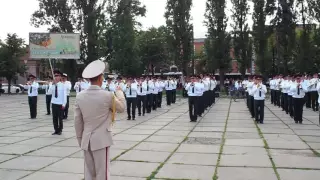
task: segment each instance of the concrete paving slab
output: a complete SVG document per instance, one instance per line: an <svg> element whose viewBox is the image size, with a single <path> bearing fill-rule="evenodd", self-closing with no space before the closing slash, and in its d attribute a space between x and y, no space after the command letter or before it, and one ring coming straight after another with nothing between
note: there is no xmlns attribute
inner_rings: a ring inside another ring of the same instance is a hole
<svg viewBox="0 0 320 180"><path fill-rule="evenodd" d="M277 180L277 176L275 174L274 170L271 168L252 168L232 167L219 167L218 170L218 179L221 180L258 180L256 179L263 180Z"/></svg>
<svg viewBox="0 0 320 180"><path fill-rule="evenodd" d="M159 165L159 163L154 163L138 162L120 161L115 161L111 163L111 168L110 168L112 177L113 176L120 176L139 177L143 177L145 178L149 176Z"/></svg>
<svg viewBox="0 0 320 180"><path fill-rule="evenodd" d="M0 179L3 180L17 180L29 174L34 173L31 171L24 171L18 170L4 169L0 169Z"/></svg>
<svg viewBox="0 0 320 180"><path fill-rule="evenodd" d="M278 168L305 168L316 169L320 169L320 157L310 157L291 155L283 155L279 156L272 156L275 163Z"/></svg>
<svg viewBox="0 0 320 180"><path fill-rule="evenodd" d="M215 168L214 166L201 166L191 165L173 164L166 164L161 168L156 176L156 178L169 179L189 179L208 180L212 180Z"/></svg>
<svg viewBox="0 0 320 180"><path fill-rule="evenodd" d="M226 166L247 167L272 167L271 161L267 155L262 155L252 154L250 155L223 155L221 156L220 165L222 166Z"/></svg>
<svg viewBox="0 0 320 180"><path fill-rule="evenodd" d="M60 158L52 157L45 157L27 156L21 156L16 158L5 162L0 164L0 168L6 169L23 170L28 170L35 171L45 167L51 164L60 160Z"/></svg>
<svg viewBox="0 0 320 180"><path fill-rule="evenodd" d="M158 163L164 162L171 153L169 152L163 152L149 151L131 150L130 150L118 158L117 160L137 161L140 162L160 162Z"/></svg>
<svg viewBox="0 0 320 180"><path fill-rule="evenodd" d="M230 146L241 146L258 147L263 147L264 145L263 141L260 139L226 139L225 144L225 145Z"/></svg>
<svg viewBox="0 0 320 180"><path fill-rule="evenodd" d="M138 150L151 151L168 152L173 152L178 146L178 144L166 143L147 142L142 142L142 143L135 147L134 150Z"/></svg>
<svg viewBox="0 0 320 180"><path fill-rule="evenodd" d="M65 158L41 170L43 172L56 172L71 173L75 173L82 174L84 171L84 161L83 159L75 158Z"/></svg>
<svg viewBox="0 0 320 180"><path fill-rule="evenodd" d="M184 139L186 137L172 136L158 136L154 135L149 138L144 141L151 142L157 142L162 143L160 142L169 143L173 143L177 144L181 143Z"/></svg>
<svg viewBox="0 0 320 180"><path fill-rule="evenodd" d="M199 153L197 154L203 153L214 154L218 154L220 151L220 146L216 145L209 145L193 144L182 144L177 150L176 152L183 153Z"/></svg>
<svg viewBox="0 0 320 180"><path fill-rule="evenodd" d="M309 180L318 180L320 176L320 171L318 170L308 170L290 169L280 169L278 168L277 170L281 178L281 180L304 180L302 179Z"/></svg>
<svg viewBox="0 0 320 180"><path fill-rule="evenodd" d="M80 174L69 173L65 173L49 172L36 172L26 177L21 179L22 180L55 180L59 179L60 180L82 180L84 179L84 175Z"/></svg>
<svg viewBox="0 0 320 180"><path fill-rule="evenodd" d="M171 156L168 162L168 163L175 164L181 164L198 165L210 165L215 166L217 162L218 156L218 154L206 154L188 153L174 153L173 156Z"/></svg>

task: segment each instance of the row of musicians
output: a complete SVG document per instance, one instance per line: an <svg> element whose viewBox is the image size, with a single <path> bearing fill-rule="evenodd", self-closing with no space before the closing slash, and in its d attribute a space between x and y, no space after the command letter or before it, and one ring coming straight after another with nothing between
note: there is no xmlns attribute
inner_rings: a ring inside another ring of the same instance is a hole
<svg viewBox="0 0 320 180"><path fill-rule="evenodd" d="M189 81L189 82L185 84L185 90L187 91L189 107L189 111L190 121L192 122L196 122L198 117L201 117L204 112L207 108L212 106L215 102L215 91L217 84L216 80L212 78L208 77L204 77L202 80L201 78L196 76L192 76Z"/></svg>

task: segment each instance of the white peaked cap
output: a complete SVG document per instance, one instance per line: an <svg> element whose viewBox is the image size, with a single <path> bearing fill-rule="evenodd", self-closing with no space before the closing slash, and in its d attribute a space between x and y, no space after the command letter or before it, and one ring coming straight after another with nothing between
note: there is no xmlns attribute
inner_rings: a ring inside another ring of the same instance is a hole
<svg viewBox="0 0 320 180"><path fill-rule="evenodd" d="M105 63L100 60L96 60L96 61L91 62L84 70L82 74L82 77L85 78L89 79L92 78L99 76L99 75L103 74L103 73L105 69Z"/></svg>

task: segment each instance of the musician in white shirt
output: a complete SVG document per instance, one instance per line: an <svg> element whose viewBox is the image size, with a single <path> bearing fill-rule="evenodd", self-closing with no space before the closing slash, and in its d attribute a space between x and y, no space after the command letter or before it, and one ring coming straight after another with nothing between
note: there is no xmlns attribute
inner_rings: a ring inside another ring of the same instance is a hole
<svg viewBox="0 0 320 180"><path fill-rule="evenodd" d="M126 86L123 86L123 92L124 92L126 96L127 106L127 112L128 118L127 120L135 120L135 116L137 101L137 92L138 88L137 83L134 82L132 78L128 78L127 81Z"/></svg>
<svg viewBox="0 0 320 180"><path fill-rule="evenodd" d="M311 108L311 92L309 88L308 89L308 93L307 91L305 95L306 103L306 108ZM303 82L301 83L308 87L312 78L312 77L310 74L308 75L301 80Z"/></svg>
<svg viewBox="0 0 320 180"><path fill-rule="evenodd" d="M188 83L185 88L187 91L188 95L189 113L190 120L191 122L195 122L197 121L198 111L198 104L199 99L198 97L199 91L202 91L202 87L201 86L196 80L194 76L193 76L189 79L192 81Z"/></svg>
<svg viewBox="0 0 320 180"><path fill-rule="evenodd" d="M292 85L294 82L294 76L288 76L288 85L287 83L288 89L288 111L291 118L294 118L293 113L294 115L293 110L293 98L292 96L293 94L290 89Z"/></svg>
<svg viewBox="0 0 320 180"><path fill-rule="evenodd" d="M61 135L63 128L63 122L64 110L66 106L67 102L67 89L65 85L61 80L62 76L62 74L60 71L56 70L54 72L54 79L53 84L50 89L51 93L52 93L52 97L51 101L52 105L52 114L53 118L54 132L52 135Z"/></svg>
<svg viewBox="0 0 320 180"><path fill-rule="evenodd" d="M137 78L137 104L138 112L138 116L142 116L140 115L142 114L144 117L146 108L147 100L147 95L146 97L147 89L147 83L144 79L144 77L140 77L142 78ZM142 108L142 112L141 113L141 108Z"/></svg>
<svg viewBox="0 0 320 180"><path fill-rule="evenodd" d="M28 89L28 100L30 111L30 119L36 119L37 113L37 100L39 84L36 81L36 77L33 75L29 75L29 77L30 81L27 83Z"/></svg>
<svg viewBox="0 0 320 180"><path fill-rule="evenodd" d="M147 87L147 103L146 107L147 113L151 113L152 108L153 104L153 96L154 84L151 78L147 77L146 79Z"/></svg>
<svg viewBox="0 0 320 180"><path fill-rule="evenodd" d="M205 86L202 79L202 75L200 75L197 80L197 81L199 85L199 89L201 90L197 91L198 99L198 107L197 112L199 117L202 117L202 115L204 112L204 103L203 105L204 99L203 101L204 96Z"/></svg>
<svg viewBox="0 0 320 180"><path fill-rule="evenodd" d="M289 113L288 110L288 91L290 88L290 86L288 86L288 78L286 75L280 85L282 95L281 97L281 101L282 111L285 111L287 115Z"/></svg>
<svg viewBox="0 0 320 180"><path fill-rule="evenodd" d="M172 96L173 82L169 76L165 82L166 96L167 105L170 106L172 102Z"/></svg>
<svg viewBox="0 0 320 180"><path fill-rule="evenodd" d="M52 93L53 92L49 91L52 85L52 77L49 77L47 82L42 87L42 89L44 89L46 93L46 102L47 114L45 115L50 115L51 113L51 103Z"/></svg>
<svg viewBox="0 0 320 180"><path fill-rule="evenodd" d="M308 88L303 82L302 84L301 77L303 76L299 75L296 75L295 80L296 78L296 82L291 84L290 90L292 93L294 108L294 119L295 123L299 123L302 124L303 118L302 119L303 113L303 106L305 102L304 98L306 93L307 91L308 93Z"/></svg>
<svg viewBox="0 0 320 180"><path fill-rule="evenodd" d="M275 101L276 103L275 98L275 84L276 76L275 76L269 81L270 89L271 101L272 102L270 103L275 105L276 104Z"/></svg>
<svg viewBox="0 0 320 180"><path fill-rule="evenodd" d="M162 95L165 85L164 81L162 80L160 79L162 78L158 78L157 83L158 81L159 86L157 98L157 107L160 108L161 108L162 102Z"/></svg>
<svg viewBox="0 0 320 180"><path fill-rule="evenodd" d="M210 91L211 91L210 95L211 93L210 97L211 95L210 100L211 98L210 106L212 106L215 102L215 91L217 84L216 79L215 81L215 77L213 74L210 80Z"/></svg>
<svg viewBox="0 0 320 180"><path fill-rule="evenodd" d="M265 85L263 84L262 83L262 76L257 76L256 75L254 84L252 88L252 92L251 92L254 98L254 102L255 120L258 124L259 123L263 124L264 122L264 112L265 96L267 92L267 89Z"/></svg>
<svg viewBox="0 0 320 180"><path fill-rule="evenodd" d="M251 114L251 118L254 118L255 117L254 112L254 97L252 93L252 89L254 84L255 78L254 76L253 76L249 78L249 83L247 84L247 88L249 97L248 102L249 110Z"/></svg>
<svg viewBox="0 0 320 180"><path fill-rule="evenodd" d="M77 94L83 90L81 86L82 82L82 79L80 78L77 79L79 80L75 83L74 88L76 92L76 94Z"/></svg>
<svg viewBox="0 0 320 180"><path fill-rule="evenodd" d="M318 83L319 83L318 73L316 73L312 76L314 77L309 81L309 89L311 97L311 106L313 110L313 111L317 111L319 110L318 95L317 88L316 88Z"/></svg>
<svg viewBox="0 0 320 180"><path fill-rule="evenodd" d="M160 86L158 82L157 83L157 78L155 77L154 76L152 81L151 81L153 88L152 93L151 91L152 97L152 109L155 110L157 109L158 103L158 94Z"/></svg>
<svg viewBox="0 0 320 180"><path fill-rule="evenodd" d="M69 81L68 80L68 76L65 72L64 74L63 72L62 81L64 84L67 91L67 103L64 109L63 119L67 119L68 118L69 102L70 93L72 86L71 82Z"/></svg>
<svg viewBox="0 0 320 180"><path fill-rule="evenodd" d="M173 84L172 89L172 104L175 104L176 100L176 91L178 83L176 79L174 78L172 78L173 83L172 86Z"/></svg>

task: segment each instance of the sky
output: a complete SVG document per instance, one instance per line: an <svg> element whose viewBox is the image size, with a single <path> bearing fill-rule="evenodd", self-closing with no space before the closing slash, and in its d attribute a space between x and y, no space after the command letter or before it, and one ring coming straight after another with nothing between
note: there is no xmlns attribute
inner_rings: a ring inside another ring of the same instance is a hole
<svg viewBox="0 0 320 180"><path fill-rule="evenodd" d="M29 32L47 32L45 27L40 28L36 28L30 25L30 18L33 12L37 10L39 5L37 0L0 0L0 21L1 25L0 30L0 39L5 40L7 33L16 33L20 37L24 38L28 43L28 38ZM146 30L151 27L158 27L165 24L165 20L164 16L166 4L166 0L140 0L146 7L147 11L146 16L138 19L142 25L142 29ZM206 34L207 29L203 23L205 19L204 17L206 0L193 0L193 6L191 11L192 21L194 25L194 34L195 38L204 38ZM231 14L230 10L232 7L230 0L228 0L227 5L227 15ZM251 26L253 21L249 17L249 26Z"/></svg>

